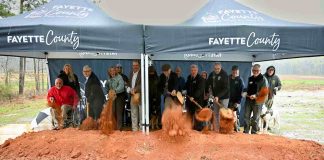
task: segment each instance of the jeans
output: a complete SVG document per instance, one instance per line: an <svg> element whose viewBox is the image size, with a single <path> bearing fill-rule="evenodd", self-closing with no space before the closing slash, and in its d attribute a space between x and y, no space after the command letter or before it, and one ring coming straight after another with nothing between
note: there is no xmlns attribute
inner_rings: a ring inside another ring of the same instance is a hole
<svg viewBox="0 0 324 160"><path fill-rule="evenodd" d="M255 104L257 103L253 100L247 99L245 105L244 121L245 121L244 129L244 133L249 133L250 130L250 126L252 126L251 134L256 134L259 129L258 124L260 116L260 110L262 106L262 104ZM253 113L252 119L251 120L251 115L252 111Z"/></svg>
<svg viewBox="0 0 324 160"><path fill-rule="evenodd" d="M214 102L213 108L215 120L214 118L215 127L217 127L213 130L218 131L219 131L220 125L219 127L220 120L219 109L220 111L220 106L219 106ZM221 104L226 108L227 108L229 101L229 99L221 99L223 100L219 100L220 104Z"/></svg>

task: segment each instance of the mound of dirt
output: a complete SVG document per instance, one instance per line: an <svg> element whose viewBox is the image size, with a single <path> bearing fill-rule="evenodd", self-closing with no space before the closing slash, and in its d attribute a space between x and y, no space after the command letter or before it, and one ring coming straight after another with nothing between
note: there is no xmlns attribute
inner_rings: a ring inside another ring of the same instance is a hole
<svg viewBox="0 0 324 160"><path fill-rule="evenodd" d="M98 125L96 121L91 117L89 117L84 120L83 121L80 127L80 129L85 131L86 130L94 130L98 129Z"/></svg>
<svg viewBox="0 0 324 160"><path fill-rule="evenodd" d="M71 128L61 130L34 132L25 134L13 140L9 140L0 146L0 159L132 159L130 160L143 159L215 159L298 159L302 160L309 159L317 159L319 160L324 158L324 146L312 141L294 140L278 136L260 135L249 135L238 133L225 135L212 132L209 134L201 134L200 132L192 131L188 134L184 136L180 136L170 137L162 131L151 132L148 136L144 135L140 132L124 132L116 131L109 135L101 134L99 130L83 131Z"/></svg>

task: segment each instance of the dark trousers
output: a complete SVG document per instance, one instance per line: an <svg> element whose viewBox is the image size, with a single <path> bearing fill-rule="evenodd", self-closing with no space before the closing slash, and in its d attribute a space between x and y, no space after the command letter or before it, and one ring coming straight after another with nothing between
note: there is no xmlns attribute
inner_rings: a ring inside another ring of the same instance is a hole
<svg viewBox="0 0 324 160"><path fill-rule="evenodd" d="M259 129L258 124L260 116L260 109L262 105L263 104L256 104L256 102L247 98L245 104L245 110L244 119L245 123L244 128L244 133L249 133L250 129L250 126L252 126L251 134L256 134ZM253 115L251 119L251 114L253 111Z"/></svg>
<svg viewBox="0 0 324 160"><path fill-rule="evenodd" d="M97 100L92 101L94 102L90 102L89 112L89 116L93 118L94 120L98 120L100 117L101 112L103 108L104 100L99 99Z"/></svg>
<svg viewBox="0 0 324 160"><path fill-rule="evenodd" d="M123 125L123 117L124 119L123 115L125 106L125 94L121 93L119 94L117 94L117 96L114 102L112 110L113 110L114 115L116 119L117 127L118 130L121 130Z"/></svg>

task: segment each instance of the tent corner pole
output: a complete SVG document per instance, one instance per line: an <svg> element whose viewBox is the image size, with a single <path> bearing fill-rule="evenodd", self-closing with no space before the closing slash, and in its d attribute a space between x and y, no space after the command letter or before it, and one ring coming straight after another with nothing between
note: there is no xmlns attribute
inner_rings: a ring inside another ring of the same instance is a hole
<svg viewBox="0 0 324 160"><path fill-rule="evenodd" d="M48 91L51 87L51 83L50 74L48 60L48 52L44 52L45 57L45 61L47 68L48 77L46 78L48 79L47 82L48 80L47 89Z"/></svg>
<svg viewBox="0 0 324 160"><path fill-rule="evenodd" d="M145 123L146 125L145 118L145 91L144 93L145 87L145 80L144 76L145 70L144 63L145 63L144 59L144 55L145 54L141 53L141 76L140 74L141 78L141 105L139 109L141 109L141 120L140 122L142 130L142 133L145 134Z"/></svg>
<svg viewBox="0 0 324 160"><path fill-rule="evenodd" d="M144 58L145 67L144 65L145 70L144 74L145 80L145 93L144 91L145 95L145 116L146 122L145 120L146 131L146 135L149 135L149 83L148 72L148 68L149 64L148 66L149 61L148 56L147 54L144 55L145 57L144 56L145 60Z"/></svg>

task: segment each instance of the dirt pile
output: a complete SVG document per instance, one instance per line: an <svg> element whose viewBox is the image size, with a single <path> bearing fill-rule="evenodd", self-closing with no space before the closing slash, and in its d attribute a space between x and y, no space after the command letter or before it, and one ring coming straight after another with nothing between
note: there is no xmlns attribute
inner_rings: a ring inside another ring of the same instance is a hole
<svg viewBox="0 0 324 160"><path fill-rule="evenodd" d="M235 120L233 111L231 109L222 107L223 108L220 108L219 112L220 118L220 122L219 126L220 124L219 132L222 133L226 134L233 133L234 129L234 126Z"/></svg>
<svg viewBox="0 0 324 160"><path fill-rule="evenodd" d="M86 118L85 120L83 120L81 125L80 126L80 130L85 130L83 131L90 130L94 130L98 129L98 125L96 121L91 117Z"/></svg>
<svg viewBox="0 0 324 160"><path fill-rule="evenodd" d="M77 129L69 128L56 131L45 131L29 133L23 135L13 140L9 140L0 146L0 159L100 159L129 159L133 160L154 159L233 159L291 159L303 160L308 159L317 159L319 160L324 158L324 146L312 141L294 140L278 136L260 135L248 135L240 133L228 134L220 134L213 132L209 134L201 134L200 132L190 131L187 135L183 136L170 137L162 131L151 132L148 136L144 135L140 132L124 132L116 131L109 135L101 134L99 130L81 131Z"/></svg>
<svg viewBox="0 0 324 160"><path fill-rule="evenodd" d="M114 100L112 99L108 99L110 100L106 103L104 108L102 112L101 113L99 121L99 130L101 130L101 132L107 135L113 132L113 130L115 130L117 126L116 125L116 120L114 116L113 111L112 109Z"/></svg>
<svg viewBox="0 0 324 160"><path fill-rule="evenodd" d="M176 135L182 136L188 133L191 129L191 119L186 114L182 112L182 108L180 104L177 104L172 102L170 105L171 106L166 107L163 113L162 118L162 130L167 134L170 136L178 136Z"/></svg>

